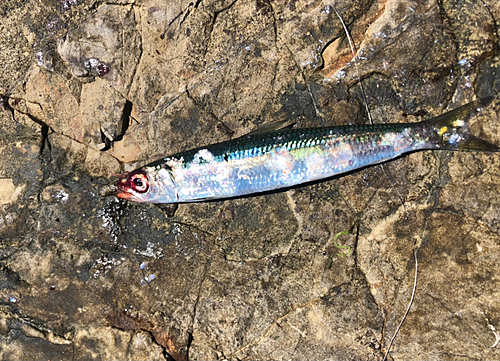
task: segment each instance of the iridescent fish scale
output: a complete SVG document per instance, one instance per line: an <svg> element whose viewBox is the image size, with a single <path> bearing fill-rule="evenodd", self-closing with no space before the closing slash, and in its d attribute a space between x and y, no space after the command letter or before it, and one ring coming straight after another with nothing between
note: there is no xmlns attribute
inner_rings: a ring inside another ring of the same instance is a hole
<svg viewBox="0 0 500 361"><path fill-rule="evenodd" d="M389 159L402 153L414 150L412 140L401 137L405 125L390 128L384 125L369 128L350 126L344 127L283 130L274 134L243 138L198 149L172 156L167 163L175 177L179 199L187 201L210 198L227 197L271 190L286 187L327 177L352 170L385 159ZM391 143L398 144L402 142L405 146L396 150L387 144ZM206 153L204 162L199 161L201 152Z"/></svg>

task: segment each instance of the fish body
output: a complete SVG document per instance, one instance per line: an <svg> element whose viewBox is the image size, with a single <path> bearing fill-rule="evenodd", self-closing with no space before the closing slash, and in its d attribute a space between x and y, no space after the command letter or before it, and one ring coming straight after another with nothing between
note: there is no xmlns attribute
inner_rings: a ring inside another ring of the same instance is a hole
<svg viewBox="0 0 500 361"><path fill-rule="evenodd" d="M196 202L205 200L229 198L286 188L331 177L367 166L390 160L407 153L427 149L498 151L499 147L470 135L466 119L480 107L489 103L493 98L484 98L432 119L417 123L365 125L353 125L317 128L280 129L262 133L249 134L239 138L183 152L164 158L121 176L117 183L117 197L139 202L164 203Z"/></svg>

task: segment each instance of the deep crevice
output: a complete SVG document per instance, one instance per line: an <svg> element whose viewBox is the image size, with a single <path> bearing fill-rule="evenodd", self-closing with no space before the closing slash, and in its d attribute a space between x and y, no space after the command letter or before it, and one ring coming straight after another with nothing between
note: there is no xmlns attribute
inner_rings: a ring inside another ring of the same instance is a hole
<svg viewBox="0 0 500 361"><path fill-rule="evenodd" d="M111 148L112 140L108 138L102 130L101 128L100 133L101 137L101 141L103 142L105 146L100 150L102 151L106 151L110 149Z"/></svg>
<svg viewBox="0 0 500 361"><path fill-rule="evenodd" d="M46 145L48 149L50 153L52 149L51 147L51 144L48 138L49 130L50 128L46 125L42 125L41 129L41 133L42 137L41 142L39 154L41 155L44 152Z"/></svg>
<svg viewBox="0 0 500 361"><path fill-rule="evenodd" d="M189 351L192 343L194 339L192 333L193 332L188 332L187 348L186 353L186 360L189 361Z"/></svg>
<svg viewBox="0 0 500 361"><path fill-rule="evenodd" d="M11 114L13 118L15 118L14 114L14 110L9 103L9 101L10 97L8 95L4 94L0 94L0 104L5 111L9 111Z"/></svg>
<svg viewBox="0 0 500 361"><path fill-rule="evenodd" d="M334 37L330 40L322 44L322 49L320 53L321 59L321 64L317 67L317 71L319 71L324 70L325 66L325 61L324 54L327 48L333 43L340 38L340 42L339 47L341 46L344 39L348 39L344 33L344 36L338 36ZM346 67L345 66L344 64L341 68L342 68ZM339 52L340 51L343 49L339 49Z"/></svg>
<svg viewBox="0 0 500 361"><path fill-rule="evenodd" d="M112 141L119 141L123 139L123 137L128 129L130 125L131 114L133 105L131 104L133 103L128 100L126 100L123 110L121 120L121 124L122 124L119 135Z"/></svg>
<svg viewBox="0 0 500 361"><path fill-rule="evenodd" d="M43 121L28 113L20 112L30 118L33 122L41 126L41 138L39 154L41 155L45 149L47 147L51 152L51 145L49 139L48 140L49 131L53 131L53 129ZM6 109L11 111L14 118L14 109L10 107L10 104Z"/></svg>

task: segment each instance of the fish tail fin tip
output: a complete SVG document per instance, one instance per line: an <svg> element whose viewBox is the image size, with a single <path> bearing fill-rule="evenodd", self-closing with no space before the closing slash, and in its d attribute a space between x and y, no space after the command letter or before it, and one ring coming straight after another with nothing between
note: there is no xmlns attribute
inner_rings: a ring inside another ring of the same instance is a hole
<svg viewBox="0 0 500 361"><path fill-rule="evenodd" d="M490 104L493 100L495 96L489 96L487 97L481 98L471 102L435 117L428 120L426 122L435 127L440 128L446 126L450 126L454 125L458 121L462 121L466 123L472 117L476 114L483 110L482 108Z"/></svg>
<svg viewBox="0 0 500 361"><path fill-rule="evenodd" d="M431 119L425 121L435 130L439 137L439 144L438 148L450 150L479 151L496 152L500 151L500 148L496 145L481 139L471 134L468 126L468 122L471 118L482 110L481 108L485 107L493 101L494 96L488 96L469 103Z"/></svg>
<svg viewBox="0 0 500 361"><path fill-rule="evenodd" d="M478 103L480 103L480 106L486 106L490 104L495 98L495 96L486 96L488 97L484 97L477 100Z"/></svg>
<svg viewBox="0 0 500 361"><path fill-rule="evenodd" d="M496 145L471 135L470 135L464 140L458 142L458 150L471 151L495 152L500 152L500 147L496 146Z"/></svg>

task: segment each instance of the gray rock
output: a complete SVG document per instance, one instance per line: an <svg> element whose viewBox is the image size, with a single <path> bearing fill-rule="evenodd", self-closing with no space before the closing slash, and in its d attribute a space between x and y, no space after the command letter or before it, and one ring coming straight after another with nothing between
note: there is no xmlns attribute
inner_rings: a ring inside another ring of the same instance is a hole
<svg viewBox="0 0 500 361"><path fill-rule="evenodd" d="M417 246L419 279L415 301L389 355L394 359L499 359L499 337L500 163L498 154L436 152L420 152L341 177L274 194L173 207L126 203L112 196L113 176L171 153L240 136L264 123L279 119L294 120L300 127L368 122L358 78L362 78L374 123L416 121L482 96L499 92L498 41L500 7L497 3L466 0L447 2L394 0L383 3L342 1L335 4L359 48L357 66L331 3L308 1L277 2L219 1L165 3L157 1L65 2L6 2L1 5L0 59L4 69L0 77L0 333L0 359L210 360L347 359L381 360L410 300L415 271L413 248ZM498 98L472 123L473 133L500 145Z"/></svg>

